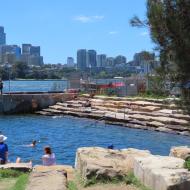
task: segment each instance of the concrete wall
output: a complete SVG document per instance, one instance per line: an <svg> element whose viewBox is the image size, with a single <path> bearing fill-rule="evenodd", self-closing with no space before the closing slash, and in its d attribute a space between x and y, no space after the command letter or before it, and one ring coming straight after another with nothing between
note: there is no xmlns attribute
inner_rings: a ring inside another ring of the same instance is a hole
<svg viewBox="0 0 190 190"><path fill-rule="evenodd" d="M40 110L47 107L55 104L58 102L63 102L67 100L71 100L74 96L74 94L68 93L70 94L64 93L41 93L37 94L8 94L0 95L0 114L9 114L28 113L32 113L38 110Z"/></svg>

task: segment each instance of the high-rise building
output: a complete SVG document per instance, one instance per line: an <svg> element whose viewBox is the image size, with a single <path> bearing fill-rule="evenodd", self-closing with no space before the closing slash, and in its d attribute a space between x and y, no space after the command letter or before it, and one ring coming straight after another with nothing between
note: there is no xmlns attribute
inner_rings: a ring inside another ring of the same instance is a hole
<svg viewBox="0 0 190 190"><path fill-rule="evenodd" d="M87 67L87 53L86 49L81 49L77 51L77 68L81 70L85 70Z"/></svg>
<svg viewBox="0 0 190 190"><path fill-rule="evenodd" d="M69 67L73 67L74 65L74 58L72 57L68 57L67 60L67 66Z"/></svg>
<svg viewBox="0 0 190 190"><path fill-rule="evenodd" d="M113 67L114 65L114 58L112 57L108 57L106 60L106 67Z"/></svg>
<svg viewBox="0 0 190 190"><path fill-rule="evenodd" d="M4 27L0 26L0 45L5 45L6 43L6 33L4 31Z"/></svg>
<svg viewBox="0 0 190 190"><path fill-rule="evenodd" d="M114 63L115 65L124 64L128 61L127 60L125 56L120 55L116 57L115 58Z"/></svg>
<svg viewBox="0 0 190 190"><path fill-rule="evenodd" d="M30 44L22 44L22 50L21 61L25 62L29 65L33 65L31 66L36 65L34 66L38 65L39 65L39 66L43 64L43 57L41 56L40 47L41 46L33 46Z"/></svg>
<svg viewBox="0 0 190 190"><path fill-rule="evenodd" d="M154 60L155 59L155 55L156 54L145 51L141 51L143 52L137 53L134 55L134 63L136 66L140 66L142 62L150 60Z"/></svg>
<svg viewBox="0 0 190 190"><path fill-rule="evenodd" d="M15 62L20 60L21 54L21 48L19 46L15 45L2 45L1 48L1 58L0 62L4 63L8 62L12 64L16 63Z"/></svg>
<svg viewBox="0 0 190 190"><path fill-rule="evenodd" d="M29 56L30 52L30 48L33 46L30 44L22 44L22 54L28 54Z"/></svg>
<svg viewBox="0 0 190 190"><path fill-rule="evenodd" d="M97 67L106 67L106 55L104 54L99 54L101 55L97 55Z"/></svg>
<svg viewBox="0 0 190 190"><path fill-rule="evenodd" d="M40 56L40 46L31 46L30 49L30 55L36 56Z"/></svg>
<svg viewBox="0 0 190 190"><path fill-rule="evenodd" d="M96 68L97 67L96 56L97 54L95 50L88 50L87 55L87 67L92 68Z"/></svg>

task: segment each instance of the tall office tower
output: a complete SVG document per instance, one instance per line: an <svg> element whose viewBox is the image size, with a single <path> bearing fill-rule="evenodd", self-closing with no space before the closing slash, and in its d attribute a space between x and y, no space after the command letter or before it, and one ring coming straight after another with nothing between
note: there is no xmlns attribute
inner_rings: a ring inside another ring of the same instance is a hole
<svg viewBox="0 0 190 190"><path fill-rule="evenodd" d="M81 49L77 51L77 68L81 70L85 70L87 67L87 53L86 49Z"/></svg>
<svg viewBox="0 0 190 190"><path fill-rule="evenodd" d="M22 54L25 54L30 55L30 48L33 46L30 44L22 44Z"/></svg>
<svg viewBox="0 0 190 190"><path fill-rule="evenodd" d="M33 46L30 44L22 44L22 50L21 61L25 62L29 65L34 66L38 66L43 65L43 56L42 58L41 53L40 46Z"/></svg>
<svg viewBox="0 0 190 190"><path fill-rule="evenodd" d="M67 60L67 66L69 67L73 67L74 65L74 58L72 57L68 57Z"/></svg>
<svg viewBox="0 0 190 190"><path fill-rule="evenodd" d="M97 54L95 50L88 50L87 55L87 67L94 68L98 67L97 66L96 57Z"/></svg>
<svg viewBox="0 0 190 190"><path fill-rule="evenodd" d="M104 54L99 54L101 55L97 55L97 67L106 67L106 55Z"/></svg>
<svg viewBox="0 0 190 190"><path fill-rule="evenodd" d="M155 54L153 53L148 52L144 51L143 51L139 53L136 53L134 56L134 65L139 66L145 61L150 60L155 60Z"/></svg>
<svg viewBox="0 0 190 190"><path fill-rule="evenodd" d="M30 49L30 55L39 56L40 56L40 46L31 46Z"/></svg>
<svg viewBox="0 0 190 190"><path fill-rule="evenodd" d="M127 60L125 56L120 55L116 57L115 58L114 63L115 65L124 64L128 61Z"/></svg>
<svg viewBox="0 0 190 190"><path fill-rule="evenodd" d="M20 59L21 53L21 48L19 46L15 45L4 45L2 46L1 47L1 62L5 63L7 62L13 64L17 61L21 60Z"/></svg>
<svg viewBox="0 0 190 190"><path fill-rule="evenodd" d="M7 44L6 43L6 33L4 31L4 27L0 26L0 46L3 45Z"/></svg>
<svg viewBox="0 0 190 190"><path fill-rule="evenodd" d="M114 58L112 57L108 57L106 60L106 67L113 67L114 65Z"/></svg>

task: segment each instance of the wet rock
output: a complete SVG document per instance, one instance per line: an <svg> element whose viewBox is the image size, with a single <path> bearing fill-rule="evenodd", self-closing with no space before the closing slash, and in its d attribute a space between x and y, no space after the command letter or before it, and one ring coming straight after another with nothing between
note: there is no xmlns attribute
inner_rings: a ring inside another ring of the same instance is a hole
<svg viewBox="0 0 190 190"><path fill-rule="evenodd" d="M134 158L134 173L137 178L146 186L152 189L157 190L186 190L190 189L190 172L187 170L183 168L184 164L184 160L183 160L179 158L170 157L158 156L152 156L154 155L147 157L138 157Z"/></svg>
<svg viewBox="0 0 190 190"><path fill-rule="evenodd" d="M182 146L178 147L172 147L170 151L170 156L180 158L186 160L188 158L190 158L190 148L187 146Z"/></svg>

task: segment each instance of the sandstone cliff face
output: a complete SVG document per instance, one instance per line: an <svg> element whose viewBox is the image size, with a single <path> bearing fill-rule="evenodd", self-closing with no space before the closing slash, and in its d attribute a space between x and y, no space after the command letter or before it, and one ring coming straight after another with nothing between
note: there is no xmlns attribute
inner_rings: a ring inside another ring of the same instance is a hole
<svg viewBox="0 0 190 190"><path fill-rule="evenodd" d="M87 147L85 148L79 148L76 155L76 160L75 167L84 180L88 180L94 178L97 180L117 178L120 179L127 174L132 171L139 180L146 186L154 190L190 190L190 172L184 168L184 159L167 156L161 156L151 155L149 151L133 149L112 150L96 147Z"/></svg>

